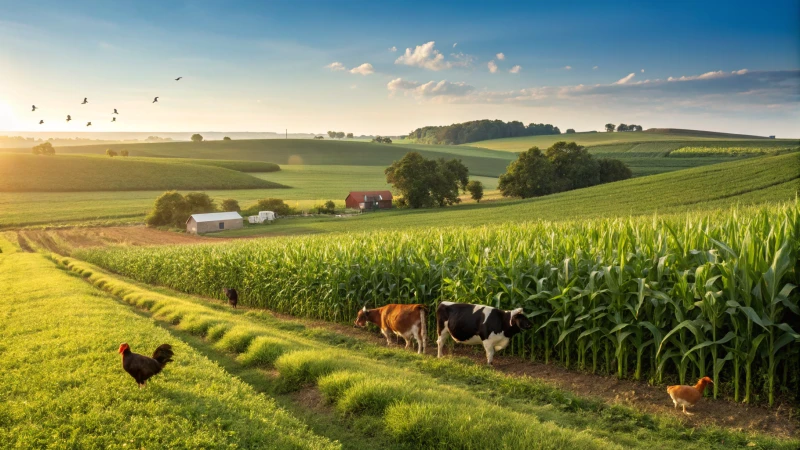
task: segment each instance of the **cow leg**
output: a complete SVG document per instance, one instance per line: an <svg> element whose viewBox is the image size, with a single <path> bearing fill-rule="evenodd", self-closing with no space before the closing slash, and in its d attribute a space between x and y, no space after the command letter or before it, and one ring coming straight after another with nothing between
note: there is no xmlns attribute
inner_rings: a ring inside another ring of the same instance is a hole
<svg viewBox="0 0 800 450"><path fill-rule="evenodd" d="M442 357L442 351L446 341L450 334L449 330L445 327L446 328L442 328L438 338L437 341L438 350L437 355L438 358Z"/></svg>
<svg viewBox="0 0 800 450"><path fill-rule="evenodd" d="M387 343L387 346L391 346L390 335L390 333L385 329L381 329L381 333L383 334L386 339Z"/></svg>
<svg viewBox="0 0 800 450"><path fill-rule="evenodd" d="M407 350L410 346L411 342L411 338L410 336L402 335L402 337L405 343L405 347Z"/></svg>
<svg viewBox="0 0 800 450"><path fill-rule="evenodd" d="M489 339L482 342L486 352L488 366L489 365L492 365L493 358L495 351L494 346Z"/></svg>
<svg viewBox="0 0 800 450"><path fill-rule="evenodd" d="M416 340L417 344L417 353L419 354L424 353L423 341L422 340L420 336L420 333L418 329L414 328L413 331L413 338Z"/></svg>

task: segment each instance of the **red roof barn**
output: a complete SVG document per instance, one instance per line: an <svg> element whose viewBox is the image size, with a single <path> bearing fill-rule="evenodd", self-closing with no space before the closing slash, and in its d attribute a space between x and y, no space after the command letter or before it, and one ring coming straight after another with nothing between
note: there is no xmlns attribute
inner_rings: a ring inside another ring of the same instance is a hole
<svg viewBox="0 0 800 450"><path fill-rule="evenodd" d="M387 190L381 191L351 191L345 200L346 206L347 208L364 210L377 209L388 209L392 207L392 196L391 192Z"/></svg>

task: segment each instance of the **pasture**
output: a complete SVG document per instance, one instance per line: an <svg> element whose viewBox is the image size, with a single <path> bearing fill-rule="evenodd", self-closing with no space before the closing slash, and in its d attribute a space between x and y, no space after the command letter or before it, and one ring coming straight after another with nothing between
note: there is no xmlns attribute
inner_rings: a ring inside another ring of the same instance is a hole
<svg viewBox="0 0 800 450"><path fill-rule="evenodd" d="M274 189L284 187L279 184L263 180L229 168L238 166L227 162L209 161L203 164L195 164L190 161L143 158L84 156L69 155L41 156L26 154L0 154L0 192L40 192L121 191L189 189ZM274 165L262 165L262 169L274 169Z"/></svg>

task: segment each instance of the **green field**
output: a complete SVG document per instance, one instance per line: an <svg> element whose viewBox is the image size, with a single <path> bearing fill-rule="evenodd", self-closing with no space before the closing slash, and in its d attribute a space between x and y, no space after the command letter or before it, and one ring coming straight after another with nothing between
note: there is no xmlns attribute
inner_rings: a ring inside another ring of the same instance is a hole
<svg viewBox="0 0 800 450"><path fill-rule="evenodd" d="M160 190L183 189L276 189L284 186L261 179L227 168L237 166L226 162L209 161L201 165L184 160L166 160L162 159L86 156L70 155L42 156L6 153L0 155L0 192L63 192ZM267 164L264 169L271 168Z"/></svg>
<svg viewBox="0 0 800 450"><path fill-rule="evenodd" d="M764 146L787 145L787 143L797 142L797 139L756 139L744 136L736 138L728 134L719 134L687 130L687 133L667 132L624 132L606 133L602 132L592 133L581 133L567 134L497 139L470 143L461 146L477 147L500 151L515 152L520 152L534 146L544 149L559 141L574 141L580 145L590 147L602 145L657 142L675 142L752 141Z"/></svg>
<svg viewBox="0 0 800 450"><path fill-rule="evenodd" d="M225 448L235 446L242 448L336 449L339 445L308 430L300 421L276 406L275 402L229 374L197 351L112 298L96 290L79 278L59 269L41 255L15 252L12 246L0 238L0 289L18 294L0 298L0 365L4 374L0 379L0 439L6 448ZM147 353L162 343L170 343L176 352L175 360L141 390L122 368L117 349L121 342L128 342L136 352Z"/></svg>

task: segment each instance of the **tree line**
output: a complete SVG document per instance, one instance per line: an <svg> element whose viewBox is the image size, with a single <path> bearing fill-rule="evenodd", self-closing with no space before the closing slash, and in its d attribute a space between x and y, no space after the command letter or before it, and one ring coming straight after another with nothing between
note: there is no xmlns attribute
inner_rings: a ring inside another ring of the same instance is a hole
<svg viewBox="0 0 800 450"><path fill-rule="evenodd" d="M333 139L341 139L346 137L346 138L350 139L354 138L353 133L347 133L339 131L328 131L327 133L330 138Z"/></svg>
<svg viewBox="0 0 800 450"><path fill-rule="evenodd" d="M228 212L232 211L239 212L244 216L255 215L260 211L272 211L281 216L296 214L296 210L288 205L282 199L270 198L262 199L247 208L242 210L237 200L231 198L223 200L219 206L208 194L200 192L191 192L184 195L175 191L170 191L164 193L156 199L153 210L146 217L147 226L163 226L183 228L191 215L223 211Z"/></svg>
<svg viewBox="0 0 800 450"><path fill-rule="evenodd" d="M643 131L643 127L640 125L636 125L632 124L628 125L623 123L623 124L616 125L611 123L607 123L605 127L606 132L622 132Z"/></svg>
<svg viewBox="0 0 800 450"><path fill-rule="evenodd" d="M526 136L547 135L556 135L561 134L559 128L549 124L539 124L533 123L526 125L518 121L504 122L500 120L479 120L454 124L447 126L430 126L419 128L409 133L408 138L420 143L433 144L461 144L492 139Z"/></svg>

